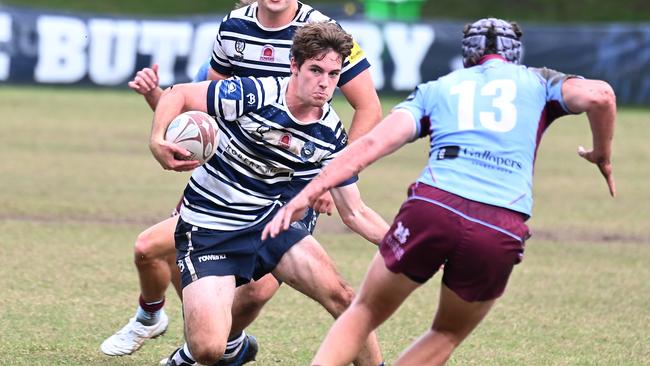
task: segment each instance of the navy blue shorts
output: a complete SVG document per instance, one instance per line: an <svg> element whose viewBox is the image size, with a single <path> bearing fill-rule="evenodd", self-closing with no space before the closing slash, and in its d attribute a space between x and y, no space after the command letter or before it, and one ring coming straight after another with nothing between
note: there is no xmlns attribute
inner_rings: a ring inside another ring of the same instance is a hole
<svg viewBox="0 0 650 366"><path fill-rule="evenodd" d="M320 214L313 209L309 207L306 211L303 217L300 221L304 224L310 233L313 234L319 215Z"/></svg>
<svg viewBox="0 0 650 366"><path fill-rule="evenodd" d="M225 231L203 228L191 225L180 218L175 231L175 238L177 253L177 264L181 273L181 284L183 288L192 282L207 276L220 276L235 275L237 286L248 283L252 279L256 280L269 273L276 267L282 257L291 247L310 234L306 226L302 221L292 223L288 231L282 232L279 236L262 241L261 234L264 226L274 216L270 214L268 219L252 227L234 231Z"/></svg>

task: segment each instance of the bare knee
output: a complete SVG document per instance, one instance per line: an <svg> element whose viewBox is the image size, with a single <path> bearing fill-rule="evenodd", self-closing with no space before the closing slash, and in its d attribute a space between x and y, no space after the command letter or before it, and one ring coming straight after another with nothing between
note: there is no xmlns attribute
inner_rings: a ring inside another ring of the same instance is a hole
<svg viewBox="0 0 650 366"><path fill-rule="evenodd" d="M435 337L440 342L454 349L460 345L466 336L465 332L461 332L457 329L452 329L437 327L433 325L429 332L430 336Z"/></svg>
<svg viewBox="0 0 650 366"><path fill-rule="evenodd" d="M220 360L223 355L225 351L226 346L224 342L213 340L205 340L198 342L189 342L189 347L192 355L197 362L197 363L205 365L211 365L215 364Z"/></svg>
<svg viewBox="0 0 650 366"><path fill-rule="evenodd" d="M151 264L152 261L161 259L155 255L155 250L156 243L153 238L154 236L148 231L144 231L138 235L134 247L134 260L137 267L144 266Z"/></svg>
<svg viewBox="0 0 650 366"><path fill-rule="evenodd" d="M328 310L336 319L349 307L353 300L355 296L354 291L349 285L341 281L338 287L330 291L328 298L328 302L330 303Z"/></svg>

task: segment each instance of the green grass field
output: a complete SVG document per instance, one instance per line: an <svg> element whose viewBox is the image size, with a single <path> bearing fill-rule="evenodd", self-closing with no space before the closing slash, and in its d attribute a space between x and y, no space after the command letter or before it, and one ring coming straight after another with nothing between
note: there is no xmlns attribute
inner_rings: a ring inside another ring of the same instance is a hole
<svg viewBox="0 0 650 366"><path fill-rule="evenodd" d="M112 359L100 353L99 344L131 318L137 303L138 287L131 247L138 232L167 215L178 198L189 175L163 171L149 153L147 145L151 114L139 96L125 91L2 87L0 92L2 116L0 186L0 365L154 365L182 342L180 304L172 290L168 295L169 330L164 336L150 342L134 355ZM556 122L544 139L539 154L535 180L536 207L529 225L535 234L528 244L525 261L514 270L507 292L487 318L454 354L449 365L650 365L650 236L647 232L650 196L646 185L649 177L648 110L622 109L619 114L614 163L619 192L617 199L609 198L604 181L595 168L575 155L576 145L591 143L586 117L567 117ZM306 365L332 321L318 305L284 285L249 331L257 336L261 347L256 365ZM361 174L361 190L367 203L390 221L426 158L426 141L419 140ZM379 331L381 346L389 363L429 325L436 308L439 274L414 295ZM357 287L374 252L374 247L346 231L334 217L322 219L316 236L334 258L344 276ZM349 120L350 109L337 99L340 114ZM394 98L383 98L386 110L399 101Z"/></svg>

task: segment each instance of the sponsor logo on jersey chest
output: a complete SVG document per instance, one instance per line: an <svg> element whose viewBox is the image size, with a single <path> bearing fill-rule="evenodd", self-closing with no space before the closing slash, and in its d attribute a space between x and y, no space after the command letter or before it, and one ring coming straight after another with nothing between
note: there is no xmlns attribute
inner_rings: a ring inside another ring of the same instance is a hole
<svg viewBox="0 0 650 366"><path fill-rule="evenodd" d="M269 45L265 45L262 49L260 57L260 61L270 62L274 62L275 60L275 50L273 46Z"/></svg>
<svg viewBox="0 0 650 366"><path fill-rule="evenodd" d="M289 134L283 134L279 139L278 143L280 147L281 147L285 149L289 149L291 145L292 136Z"/></svg>

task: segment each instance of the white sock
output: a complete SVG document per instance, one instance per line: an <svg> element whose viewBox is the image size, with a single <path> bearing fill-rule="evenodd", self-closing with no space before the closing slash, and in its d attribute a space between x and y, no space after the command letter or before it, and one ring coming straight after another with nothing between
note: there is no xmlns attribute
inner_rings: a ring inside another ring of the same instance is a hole
<svg viewBox="0 0 650 366"><path fill-rule="evenodd" d="M243 346L244 341L246 337L246 333L242 331L242 333L236 339L228 341L224 355L223 354L222 359L228 359L236 356L239 352Z"/></svg>
<svg viewBox="0 0 650 366"><path fill-rule="evenodd" d="M171 359L176 362L175 364L179 366L191 366L196 365L196 362L191 354L186 342L181 349L180 349L172 355Z"/></svg>

